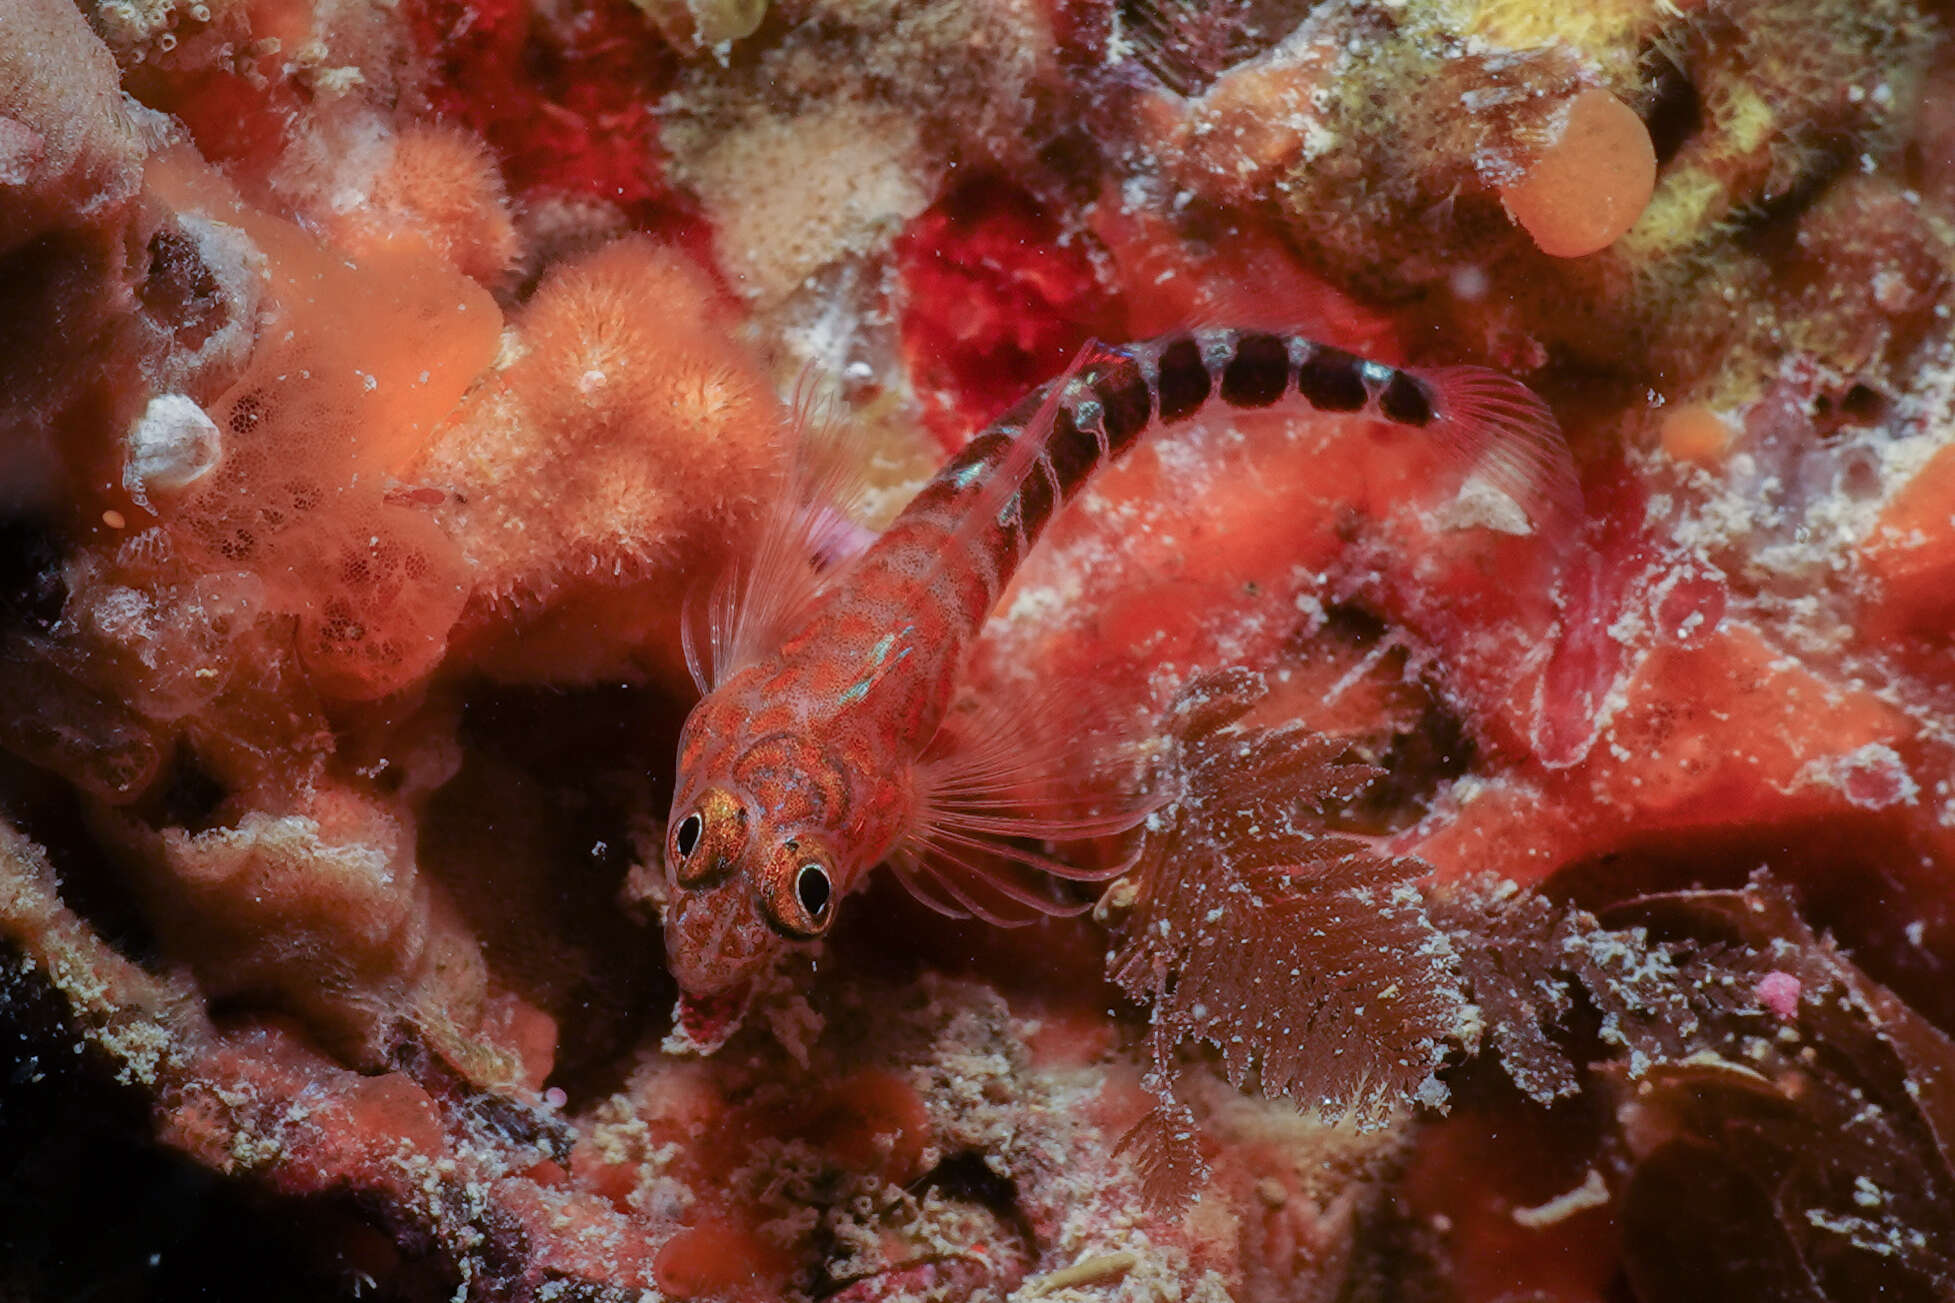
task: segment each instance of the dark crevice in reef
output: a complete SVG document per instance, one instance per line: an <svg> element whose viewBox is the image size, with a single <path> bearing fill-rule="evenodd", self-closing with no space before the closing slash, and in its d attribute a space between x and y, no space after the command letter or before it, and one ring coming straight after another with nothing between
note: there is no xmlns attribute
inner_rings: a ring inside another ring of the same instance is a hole
<svg viewBox="0 0 1955 1303"><path fill-rule="evenodd" d="M1369 684L1382 686L1383 706L1368 731L1348 737L1356 757L1384 771L1351 802L1319 811L1334 828L1363 833L1390 831L1411 825L1428 812L1433 795L1471 768L1479 752L1460 718L1450 710L1424 678L1407 674L1408 656L1404 648L1381 648L1393 634L1388 623L1360 605L1345 603L1330 608L1322 628L1309 636L1312 656L1327 656L1338 669L1332 676L1333 683L1374 655L1377 662L1362 676ZM1364 685L1349 683L1344 690L1364 691Z"/></svg>
<svg viewBox="0 0 1955 1303"><path fill-rule="evenodd" d="M1395 733L1379 765L1387 772L1365 792L1353 809L1361 818L1388 826L1411 822L1422 816L1432 796L1443 784L1469 771L1477 751L1458 717L1429 695L1413 727Z"/></svg>
<svg viewBox="0 0 1955 1303"><path fill-rule="evenodd" d="M1701 129L1704 121L1702 99L1688 72L1660 50L1652 48L1645 53L1646 66L1651 68L1652 98L1642 114L1659 170L1666 166Z"/></svg>
<svg viewBox="0 0 1955 1303"><path fill-rule="evenodd" d="M228 794L224 785L201 764L190 746L180 741L175 749L165 773L155 788L153 803L153 827L181 827L194 835L216 826L217 811Z"/></svg>
<svg viewBox="0 0 1955 1303"><path fill-rule="evenodd" d="M566 691L480 687L463 708L462 733L467 758L461 770L430 802L421 834L422 853L428 872L445 883L478 937L499 980L557 1019L559 1041L551 1081L578 1103L619 1087L630 1048L657 1034L675 998L657 929L628 915L619 905L620 890L634 857L633 814L665 807L679 719L672 707L644 690L619 686Z"/></svg>
<svg viewBox="0 0 1955 1303"><path fill-rule="evenodd" d="M61 567L65 550L52 523L36 516L15 514L0 517L0 636L16 632L43 633L50 631L60 616L68 591Z"/></svg>
<svg viewBox="0 0 1955 1303"><path fill-rule="evenodd" d="M1830 187L1854 168L1861 153L1852 139L1841 134L1837 139L1818 138L1812 143L1810 160L1796 178L1782 191L1761 196L1757 202L1733 214L1732 234L1739 246L1755 249L1777 260L1797 258L1802 219L1821 202Z"/></svg>
<svg viewBox="0 0 1955 1303"><path fill-rule="evenodd" d="M1886 419L1892 406L1892 398L1880 389L1861 381L1854 381L1834 392L1822 391L1813 397L1810 407L1815 436L1822 439L1834 436L1846 429L1877 426Z"/></svg>
<svg viewBox="0 0 1955 1303"><path fill-rule="evenodd" d="M0 948L0 1100L0 1297L34 1303L71 1300L143 1300L147 1303L243 1303L265 1297L266 1282L277 1281L277 1297L297 1303L322 1303L347 1297L347 1273L332 1271L330 1246L350 1242L319 1217L302 1217L292 1201L268 1199L149 1142L149 1110L135 1091L113 1084L109 1061L79 1043L62 1001L8 947Z"/></svg>
<svg viewBox="0 0 1955 1303"><path fill-rule="evenodd" d="M919 1196L934 1191L947 1198L980 1205L1006 1220L1018 1220L1022 1215L1018 1208L1016 1187L1010 1179L994 1170L986 1161L983 1154L974 1150L964 1150L947 1156L910 1185L910 1192Z"/></svg>
<svg viewBox="0 0 1955 1303"><path fill-rule="evenodd" d="M123 875L90 829L83 798L71 786L45 771L0 752L0 815L44 850L58 880L62 902L119 951L140 963L157 955L157 939Z"/></svg>

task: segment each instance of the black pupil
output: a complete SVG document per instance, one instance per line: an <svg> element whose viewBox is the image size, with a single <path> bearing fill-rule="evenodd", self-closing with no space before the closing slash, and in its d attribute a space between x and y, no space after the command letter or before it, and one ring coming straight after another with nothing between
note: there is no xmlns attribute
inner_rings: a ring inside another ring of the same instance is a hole
<svg viewBox="0 0 1955 1303"><path fill-rule="evenodd" d="M811 918L820 919L829 905L831 890L829 880L825 872L816 866L803 866L797 878L796 887L798 897L801 904Z"/></svg>
<svg viewBox="0 0 1955 1303"><path fill-rule="evenodd" d="M675 839L675 848L681 858L689 857L698 844L703 824L700 816L695 813L688 816L679 826Z"/></svg>

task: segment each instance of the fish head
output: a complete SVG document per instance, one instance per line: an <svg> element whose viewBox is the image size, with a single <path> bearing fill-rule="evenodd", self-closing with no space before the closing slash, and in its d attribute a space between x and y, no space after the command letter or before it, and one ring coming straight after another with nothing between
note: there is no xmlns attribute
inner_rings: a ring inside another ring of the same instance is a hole
<svg viewBox="0 0 1955 1303"><path fill-rule="evenodd" d="M683 992L697 997L733 992L758 976L787 944L817 940L831 929L844 882L838 857L839 833L823 817L833 804L824 799L825 766L789 740L774 737L744 749L732 763L705 765L698 774L683 774L668 824L665 851L667 897L664 926L668 963Z"/></svg>

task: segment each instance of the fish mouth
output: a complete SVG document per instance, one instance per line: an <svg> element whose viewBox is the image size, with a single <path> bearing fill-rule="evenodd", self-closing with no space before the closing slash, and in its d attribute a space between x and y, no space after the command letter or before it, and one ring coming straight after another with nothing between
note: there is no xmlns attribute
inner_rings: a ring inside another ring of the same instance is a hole
<svg viewBox="0 0 1955 1303"><path fill-rule="evenodd" d="M710 1055L723 1046L739 1028L751 1000L752 988L750 984L744 984L711 996L696 996L682 991L675 1004L672 1030L663 1047L669 1052Z"/></svg>
<svg viewBox="0 0 1955 1303"><path fill-rule="evenodd" d="M735 880L708 892L682 892L668 913L664 930L668 967L686 996L701 999L723 996L748 983L769 958L777 943L751 900Z"/></svg>

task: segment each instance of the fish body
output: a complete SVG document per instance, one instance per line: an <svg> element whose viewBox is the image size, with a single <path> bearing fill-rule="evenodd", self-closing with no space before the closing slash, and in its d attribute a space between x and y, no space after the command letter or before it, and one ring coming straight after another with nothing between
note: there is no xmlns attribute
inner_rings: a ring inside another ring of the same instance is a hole
<svg viewBox="0 0 1955 1303"><path fill-rule="evenodd" d="M1147 807L1040 809L1035 792L1082 758L1038 719L951 718L971 648L1012 576L1060 509L1150 430L1190 419L1213 404L1256 410L1294 402L1316 412L1365 415L1436 438L1542 521L1568 516L1575 490L1568 459L1547 409L1518 382L1478 368L1401 369L1289 334L1207 328L1120 347L1091 345L1065 374L1028 395L951 458L873 544L792 596L757 602L765 636L742 636L681 733L678 783L668 829L665 930L669 964L688 998L724 997L743 988L783 943L819 937L832 926L838 902L878 865L887 862L918 897L942 911L992 918L1064 911L998 865L1081 879L1098 877L1026 848L1023 842L1080 839L1129 828Z"/></svg>

